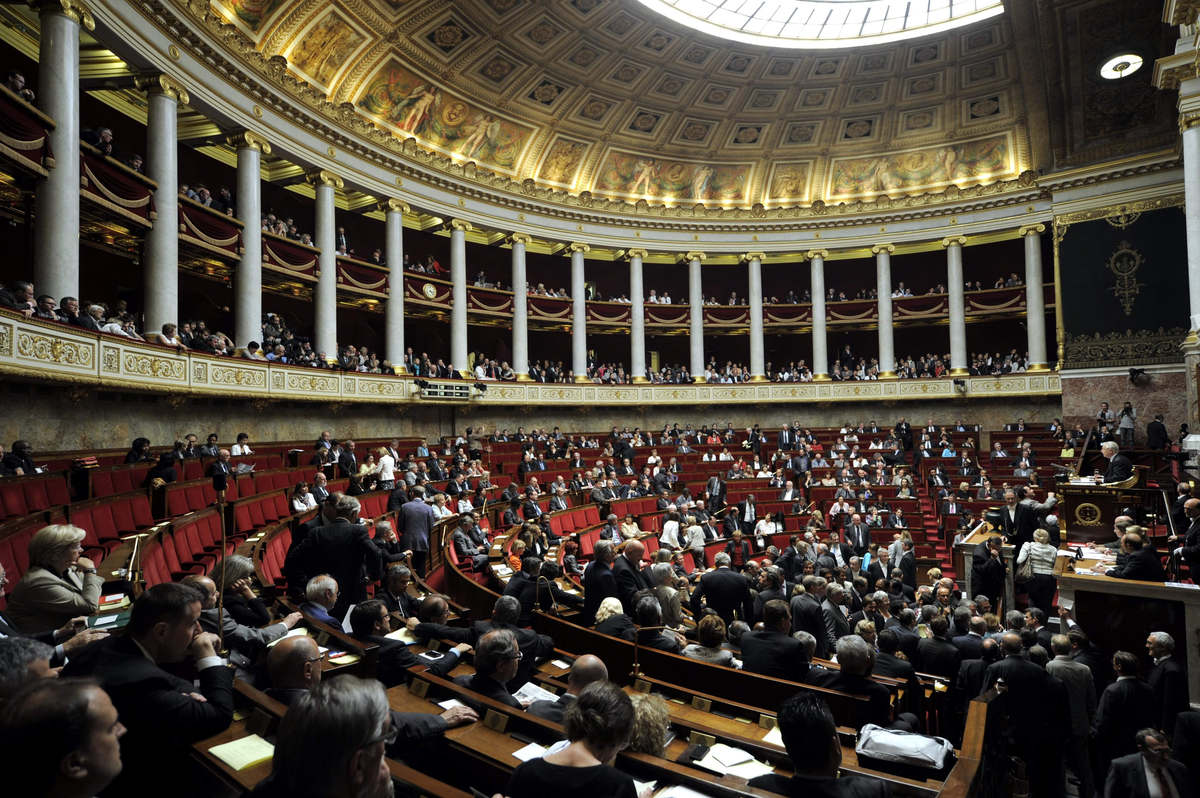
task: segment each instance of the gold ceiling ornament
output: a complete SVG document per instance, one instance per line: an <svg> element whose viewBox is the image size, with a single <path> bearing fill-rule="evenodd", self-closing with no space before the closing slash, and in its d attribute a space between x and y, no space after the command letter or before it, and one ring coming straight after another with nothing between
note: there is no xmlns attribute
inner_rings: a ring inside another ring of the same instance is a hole
<svg viewBox="0 0 1200 798"><path fill-rule="evenodd" d="M411 212L411 208L405 201L394 198L389 198L378 203L378 209L385 212L397 212L402 214L407 214Z"/></svg>
<svg viewBox="0 0 1200 798"><path fill-rule="evenodd" d="M1036 224L1026 225L1019 228L1018 233L1019 237L1023 238L1031 236L1040 235L1045 232L1046 228L1044 224L1038 223Z"/></svg>
<svg viewBox="0 0 1200 798"><path fill-rule="evenodd" d="M626 259L631 260L634 258L639 258L644 261L649 255L647 250L639 248L632 248L626 251L625 256Z"/></svg>
<svg viewBox="0 0 1200 798"><path fill-rule="evenodd" d="M1140 211L1131 210L1126 206L1120 206L1115 214L1105 217L1105 221L1112 227L1116 229L1125 229L1129 227L1139 219L1141 215Z"/></svg>
<svg viewBox="0 0 1200 798"><path fill-rule="evenodd" d="M818 258L825 260L829 258L829 251L826 249L814 249L806 252L804 256L806 260L813 260Z"/></svg>
<svg viewBox="0 0 1200 798"><path fill-rule="evenodd" d="M263 155L270 155L272 152L272 147L269 141L261 135L249 130L246 130L227 136L226 140L229 145L239 149L252 149L260 151Z"/></svg>
<svg viewBox="0 0 1200 798"><path fill-rule="evenodd" d="M93 15L86 5L78 0L32 0L29 5L41 13L59 13L74 21L87 31L92 32L95 28L95 21Z"/></svg>
<svg viewBox="0 0 1200 798"><path fill-rule="evenodd" d="M1144 264L1144 256L1138 251L1133 249L1129 241L1121 241L1105 265L1115 276L1115 283L1110 290L1120 303L1126 315L1132 315L1133 306L1144 284L1136 280L1138 269Z"/></svg>
<svg viewBox="0 0 1200 798"><path fill-rule="evenodd" d="M764 252L749 252L741 255L740 262L748 262L756 259L760 261L760 264L765 261L767 257Z"/></svg>

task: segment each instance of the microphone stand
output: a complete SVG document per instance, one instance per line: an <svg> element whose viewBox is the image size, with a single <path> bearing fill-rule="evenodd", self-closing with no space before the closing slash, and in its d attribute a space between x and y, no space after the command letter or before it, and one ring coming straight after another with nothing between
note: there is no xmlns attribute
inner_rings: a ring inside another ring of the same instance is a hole
<svg viewBox="0 0 1200 798"><path fill-rule="evenodd" d="M633 667L631 677L636 678L641 676L639 657L640 649L640 632L644 630L647 631L661 631L669 628L663 625L653 626L635 626L634 653Z"/></svg>

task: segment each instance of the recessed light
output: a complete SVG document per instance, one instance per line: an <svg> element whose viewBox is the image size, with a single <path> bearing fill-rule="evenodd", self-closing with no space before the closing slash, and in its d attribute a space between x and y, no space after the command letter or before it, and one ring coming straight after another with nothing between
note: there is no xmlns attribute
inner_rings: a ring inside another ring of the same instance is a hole
<svg viewBox="0 0 1200 798"><path fill-rule="evenodd" d="M1101 77L1111 80L1118 80L1130 76L1139 70L1144 62L1143 58L1135 53L1122 53L1109 58L1099 69Z"/></svg>

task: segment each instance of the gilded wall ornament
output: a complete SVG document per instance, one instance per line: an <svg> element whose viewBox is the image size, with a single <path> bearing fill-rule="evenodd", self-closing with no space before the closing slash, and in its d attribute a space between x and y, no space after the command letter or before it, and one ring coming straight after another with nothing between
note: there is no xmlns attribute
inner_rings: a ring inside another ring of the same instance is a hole
<svg viewBox="0 0 1200 798"><path fill-rule="evenodd" d="M1127 241L1121 241L1106 265L1115 277L1115 283L1110 290L1120 303L1126 315L1132 315L1133 305L1144 284L1136 280L1138 270L1144 261L1144 256Z"/></svg>

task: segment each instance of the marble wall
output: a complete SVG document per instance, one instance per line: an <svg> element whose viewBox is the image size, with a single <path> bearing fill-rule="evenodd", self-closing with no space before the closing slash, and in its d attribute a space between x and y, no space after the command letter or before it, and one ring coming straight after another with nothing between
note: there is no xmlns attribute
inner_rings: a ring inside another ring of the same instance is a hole
<svg viewBox="0 0 1200 798"><path fill-rule="evenodd" d="M151 395L7 381L0 385L0 399L6 411L0 416L0 440L6 445L19 438L28 438L39 452L127 447L133 438L145 435L156 445L166 444L190 431L202 438L215 430L223 441L232 442L238 432L247 432L253 440L313 440L321 429L330 428L338 438L422 435L432 438L481 424L488 430L559 426L565 431L604 431L615 425L657 430L672 422L726 423L742 428L757 423L771 430L790 420L809 426L836 426L848 421L875 421L888 426L904 415L915 427L930 418L940 425L961 419L993 430L1012 420L1047 421L1063 412L1057 400L1031 399L888 402L879 403L768 405L750 404L715 407L531 407L461 406L426 404L397 405L321 404Z"/></svg>
<svg viewBox="0 0 1200 798"><path fill-rule="evenodd" d="M1091 371L1074 374L1069 370L1062 372L1062 409L1064 422L1070 424L1082 424L1086 430L1094 421L1101 401L1107 401L1114 412L1119 412L1125 401L1131 402L1136 413L1135 442L1138 446L1144 445L1146 437L1146 426L1158 412L1164 414L1166 427L1171 438L1176 439L1180 423L1187 422L1187 393L1186 376L1181 365L1178 371L1149 369L1147 384L1135 385L1130 383L1127 369L1116 374L1098 375Z"/></svg>

